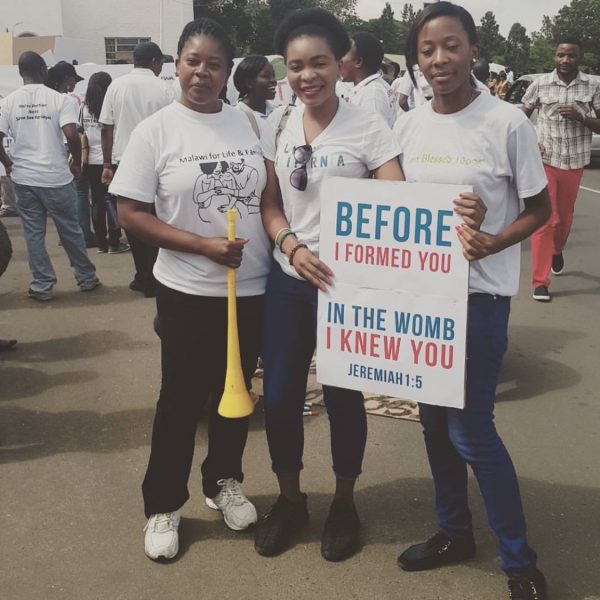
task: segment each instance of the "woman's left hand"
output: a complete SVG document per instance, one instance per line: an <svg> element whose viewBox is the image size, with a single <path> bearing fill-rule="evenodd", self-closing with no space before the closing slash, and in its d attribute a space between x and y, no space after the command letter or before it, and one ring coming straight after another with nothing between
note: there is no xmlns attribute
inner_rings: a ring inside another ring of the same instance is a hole
<svg viewBox="0 0 600 600"><path fill-rule="evenodd" d="M454 212L462 217L465 224L472 229L479 230L487 212L487 208L481 199L477 194L470 192L465 192L460 194L458 199L454 200L455 207Z"/></svg>
<svg viewBox="0 0 600 600"><path fill-rule="evenodd" d="M488 233L474 229L465 224L457 227L457 235L463 247L463 254L469 262L484 258L501 250L498 244L498 237Z"/></svg>

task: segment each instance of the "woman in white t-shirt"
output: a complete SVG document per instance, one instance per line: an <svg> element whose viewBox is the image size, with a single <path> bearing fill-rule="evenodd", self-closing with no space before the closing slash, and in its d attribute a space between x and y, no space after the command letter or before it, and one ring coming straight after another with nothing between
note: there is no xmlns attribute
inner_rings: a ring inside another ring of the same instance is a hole
<svg viewBox="0 0 600 600"><path fill-rule="evenodd" d="M260 132L262 121L272 113L275 107L273 100L276 94L277 83L273 66L265 56L259 55L251 55L244 58L236 68L233 78L234 84L240 95L237 104L237 108L247 114L251 122L255 124L254 129Z"/></svg>
<svg viewBox="0 0 600 600"><path fill-rule="evenodd" d="M106 72L100 71L93 74L89 79L84 102L80 112L80 128L86 135L88 143L88 157L87 162L83 167L82 176L87 179L91 193L92 209L92 222L98 248L97 252L114 254L128 251L130 246L120 241L121 231L116 214L116 209L114 197L108 194L108 187L102 183L101 178L103 166L103 158L101 144L101 125L98 121L106 91L112 80L111 76Z"/></svg>
<svg viewBox="0 0 600 600"><path fill-rule="evenodd" d="M210 507L222 511L227 526L238 531L256 522L256 509L241 492L242 458L248 431L248 418L230 419L219 416L216 409L224 388L227 338L227 268L237 268L237 301L239 340L243 370L248 387L255 369L259 351L265 286L270 264L270 246L262 226L260 212L247 209L248 197L259 198L267 178L259 142L245 116L219 99L233 64L234 49L220 26L210 19L199 19L186 24L179 41L176 68L181 87L181 98L146 119L134 129L109 191L118 196L119 216L124 227L160 249L153 273L157 280L157 305L160 328L162 364L162 384L154 422L150 460L142 488L146 515L145 553L151 558L174 558L178 549L178 529L182 506L189 497L187 485L191 469L197 421L210 395L213 401L208 426L208 454L202 465L203 490ZM228 242L226 205L238 209L237 240ZM156 217L148 210L155 201ZM251 191L247 185L250 180L255 184Z"/></svg>
<svg viewBox="0 0 600 600"><path fill-rule="evenodd" d="M321 9L308 9L292 13L282 22L275 36L276 51L285 57L289 84L301 102L300 106L277 109L268 120L261 141L266 161L268 178L261 206L265 229L275 244L274 263L267 286L263 349L266 428L273 469L278 478L280 497L259 523L255 538L255 549L262 555L271 556L284 550L293 534L306 525L308 515L306 497L300 489L303 447L303 411L308 371L315 347L318 288L325 290L332 282L333 272L318 259L320 205L326 198L321 197L321 182L326 175L359 178L403 179L397 158L399 149L388 126L378 113L340 101L335 91L340 71L340 60L349 50L350 42L344 29L333 15ZM356 552L359 523L353 497L354 484L361 470L367 432L363 395L359 391L322 386L331 427L331 440L336 490L322 538L321 553L328 560L342 560Z"/></svg>
<svg viewBox="0 0 600 600"><path fill-rule="evenodd" d="M475 23L467 10L446 1L427 6L413 26L407 44L407 68L411 74L416 63L433 89L433 99L396 122L394 132L402 149L401 162L407 181L471 185L486 207L484 219L477 207L460 209L466 221L457 231L466 258L471 261L467 345L466 406L463 410L421 404L420 415L436 492L436 511L441 531L426 542L408 548L397 560L405 570L423 570L471 558L475 552L472 522L467 499L467 464L474 470L487 510L489 523L498 538L503 569L509 577L510 597L525 600L546 599L544 576L536 569L536 554L528 544L517 478L509 455L494 427L495 392L503 355L506 349L510 298L518 292L521 241L531 235L549 216L546 180L533 127L519 110L475 89L471 74L472 61L477 55Z"/></svg>

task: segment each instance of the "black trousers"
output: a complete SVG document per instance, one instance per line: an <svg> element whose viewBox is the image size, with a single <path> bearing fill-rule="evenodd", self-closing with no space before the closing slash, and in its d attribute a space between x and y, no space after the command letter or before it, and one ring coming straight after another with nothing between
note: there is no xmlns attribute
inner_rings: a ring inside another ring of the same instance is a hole
<svg viewBox="0 0 600 600"><path fill-rule="evenodd" d="M153 269L158 253L158 248L153 246L142 240L129 231L125 230L126 235L131 251L135 268L134 280L140 284L144 291L154 291L156 283L153 273ZM151 209L152 214L156 215L154 204ZM113 172L116 172L118 165L113 165Z"/></svg>
<svg viewBox="0 0 600 600"><path fill-rule="evenodd" d="M227 330L227 299L184 294L157 283L157 303L161 337L162 383L153 426L150 458L142 488L146 516L173 511L181 507L189 498L188 483L193 457L197 424L200 414L208 399L212 398L208 427L208 453L201 467L203 492L208 497L214 497L219 492L218 479L233 477L239 481L243 481L242 458L247 438L249 418L227 419L217 414L217 407L223 391L226 368ZM263 296L238 298L237 303L240 350L245 381L248 388L257 363L261 339Z"/></svg>
<svg viewBox="0 0 600 600"><path fill-rule="evenodd" d="M113 222L107 213L106 202L111 202L113 206L113 214L116 214L116 198L108 193L108 186L102 184L101 179L103 165L88 165L84 166L84 173L87 177L89 181L92 201L92 221L98 244L100 248L106 249L110 246L118 246L121 236L121 230L118 223Z"/></svg>

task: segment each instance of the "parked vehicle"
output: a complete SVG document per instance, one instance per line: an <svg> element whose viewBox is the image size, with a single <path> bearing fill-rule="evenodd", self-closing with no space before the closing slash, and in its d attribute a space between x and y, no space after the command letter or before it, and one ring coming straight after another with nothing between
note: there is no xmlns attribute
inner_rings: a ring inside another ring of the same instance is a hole
<svg viewBox="0 0 600 600"><path fill-rule="evenodd" d="M513 83L508 92L505 99L508 102L515 105L520 108L522 105L522 99L531 83L544 74L539 73L520 76L514 83ZM600 135L593 133L592 136L592 142L591 159L600 159ZM537 120L537 110L532 113L531 119L535 123ZM600 81L600 76L594 75L590 75L591 78Z"/></svg>

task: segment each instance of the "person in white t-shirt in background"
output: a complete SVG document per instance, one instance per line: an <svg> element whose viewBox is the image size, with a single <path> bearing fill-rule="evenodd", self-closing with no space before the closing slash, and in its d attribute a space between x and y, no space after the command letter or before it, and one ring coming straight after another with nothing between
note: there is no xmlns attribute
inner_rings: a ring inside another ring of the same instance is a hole
<svg viewBox="0 0 600 600"><path fill-rule="evenodd" d="M108 185L112 180L115 171L122 157L133 130L142 121L173 101L174 97L174 88L159 78L164 60L164 56L158 45L152 42L144 42L137 45L133 52L134 68L131 73L115 79L108 88L103 104L99 121L103 125L101 134L103 157L102 183ZM152 271L158 250L126 230L127 236L133 257L136 273L129 286L131 290L143 292L145 297L154 297L156 284Z"/></svg>
<svg viewBox="0 0 600 600"><path fill-rule="evenodd" d="M273 66L265 56L259 55L251 55L244 58L237 67L233 76L233 82L240 95L236 107L247 115L254 131L260 137L262 121L268 117L275 108L273 101L276 95L277 83Z"/></svg>
<svg viewBox="0 0 600 600"><path fill-rule="evenodd" d="M514 83L514 75L513 71L511 67L505 67L505 71L507 79L508 84L511 85Z"/></svg>
<svg viewBox="0 0 600 600"><path fill-rule="evenodd" d="M85 79L78 75L73 65L65 61L60 61L48 69L48 74L45 84L52 89L62 94L66 94L68 99L73 102L79 112L80 108L78 99L71 95L74 90L77 83ZM79 221L84 234L87 248L97 247L96 240L91 228L90 211L90 187L86 176L82 170L82 174L75 182L77 192Z"/></svg>
<svg viewBox="0 0 600 600"><path fill-rule="evenodd" d="M92 222L99 253L117 254L129 251L129 245L121 241L121 230L118 222L115 198L108 194L108 188L101 180L103 165L103 158L101 142L101 125L98 121L106 92L112 81L110 74L103 71L98 71L91 76L88 82L85 99L80 111L79 124L82 132L86 134L88 145L88 154L87 161L83 168L83 175L91 191L92 207Z"/></svg>
<svg viewBox="0 0 600 600"><path fill-rule="evenodd" d="M384 79L381 70L381 66L384 54L383 47L380 41L372 34L365 32L359 32L353 36L351 48L341 60L341 71L342 81L355 83L349 93L348 100L351 104L365 108L379 113L391 128L395 119L395 111L393 103L393 94L389 85Z"/></svg>
<svg viewBox="0 0 600 600"><path fill-rule="evenodd" d="M413 69L414 81L411 75L407 70L395 86L393 91L397 97L397 103L402 112L407 112L427 102L432 98L433 94L432 88L416 64Z"/></svg>
<svg viewBox="0 0 600 600"><path fill-rule="evenodd" d="M222 28L211 19L199 19L186 24L179 41L176 68L181 87L180 99L154 114L135 128L109 191L118 196L119 213L124 227L161 248L154 269L157 281L157 303L161 344L162 383L153 427L150 458L142 487L147 524L145 528L145 554L152 559L173 559L178 551L178 530L183 506L189 497L188 484L193 458L197 423L205 403L212 398L208 429L208 451L202 466L202 486L208 507L220 510L228 527L240 531L257 521L256 509L242 492L242 459L248 432L249 418L224 418L216 412L224 389L227 358L227 268L236 268L237 320L242 368L247 386L255 370L260 346L266 280L271 263L269 242L263 228L259 211L241 213L236 226L237 240L227 240L227 215L222 212L223 199L238 192L228 188L239 174L244 198L259 198L267 180L259 141L245 115L218 99L232 69L234 50ZM156 201L156 217L145 209ZM202 193L201 205L193 201ZM212 185L196 185L209 179Z"/></svg>
<svg viewBox="0 0 600 600"><path fill-rule="evenodd" d="M510 599L547 600L545 576L536 567L537 555L529 545L517 477L511 458L496 429L494 415L497 383L506 346L511 297L518 292L520 263L520 242L530 236L551 214L546 180L534 128L521 111L474 88L471 71L473 58L477 55L477 27L467 10L449 2L432 3L420 13L408 35L406 59L409 67L417 63L433 88L433 99L396 122L394 132L401 147L401 161L407 181L472 186L474 193L466 195L478 201L471 209L456 210L465 220L456 230L465 257L470 263L467 329L466 402L464 409L419 404L419 413L435 489L435 501L439 531L428 540L404 550L397 561L406 571L422 571L471 559L476 551L467 491L468 465L473 470L483 497L490 525L498 540L502 567L507 576Z"/></svg>
<svg viewBox="0 0 600 600"><path fill-rule="evenodd" d="M55 272L45 247L45 239L47 215L51 216L56 226L63 247L69 259L81 291L91 291L99 285L95 267L87 256L84 236L78 221L77 200L73 178L81 175L81 146L76 127L78 117L76 107L67 97L45 86L47 67L41 56L29 51L22 54L19 60L19 71L24 83L22 87L10 94L0 102L0 159L14 184L17 209L22 221L30 268L33 278L28 293L29 297L41 301L53 299L53 287L57 280ZM13 140L10 159L2 146L2 138L10 134ZM64 134L74 162L69 166L63 139Z"/></svg>

